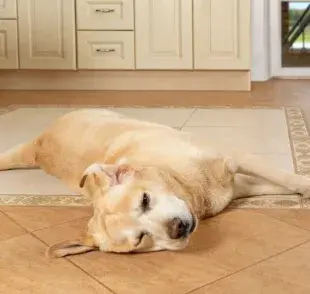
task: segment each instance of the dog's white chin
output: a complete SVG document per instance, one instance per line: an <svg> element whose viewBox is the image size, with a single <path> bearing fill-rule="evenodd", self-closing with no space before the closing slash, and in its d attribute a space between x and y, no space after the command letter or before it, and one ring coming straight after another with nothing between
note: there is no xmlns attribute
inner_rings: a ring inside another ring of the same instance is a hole
<svg viewBox="0 0 310 294"><path fill-rule="evenodd" d="M155 243L154 250L151 251L159 251L163 250L174 251L178 251L182 250L187 247L187 246L189 242L189 238L185 238L187 239L179 240L156 240Z"/></svg>

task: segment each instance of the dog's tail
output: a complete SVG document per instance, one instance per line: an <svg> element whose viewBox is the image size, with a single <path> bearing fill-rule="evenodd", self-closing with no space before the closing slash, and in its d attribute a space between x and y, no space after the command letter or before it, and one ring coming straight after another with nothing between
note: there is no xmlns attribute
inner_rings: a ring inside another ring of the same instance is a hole
<svg viewBox="0 0 310 294"><path fill-rule="evenodd" d="M17 169L37 167L38 166L36 162L36 141L35 141L27 143L23 144L22 144L12 148L2 153L0 153L0 170Z"/></svg>

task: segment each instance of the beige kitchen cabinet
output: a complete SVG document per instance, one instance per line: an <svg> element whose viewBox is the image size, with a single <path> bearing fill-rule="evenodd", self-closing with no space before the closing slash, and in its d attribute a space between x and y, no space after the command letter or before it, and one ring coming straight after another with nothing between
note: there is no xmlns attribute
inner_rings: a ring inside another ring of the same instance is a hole
<svg viewBox="0 0 310 294"><path fill-rule="evenodd" d="M78 69L134 69L135 64L134 61L134 33L130 31L78 31Z"/></svg>
<svg viewBox="0 0 310 294"><path fill-rule="evenodd" d="M77 24L78 30L134 30L134 5L133 0L77 0Z"/></svg>
<svg viewBox="0 0 310 294"><path fill-rule="evenodd" d="M53 73L40 71L9 71L1 78L0 87L7 89L60 89L119 90L228 90L248 91L251 87L250 44L250 10L251 0L0 0L0 69L25 69L54 70Z"/></svg>
<svg viewBox="0 0 310 294"><path fill-rule="evenodd" d="M136 69L165 69L169 70L184 69L193 69L192 39L192 0L135 0L135 31Z"/></svg>
<svg viewBox="0 0 310 294"><path fill-rule="evenodd" d="M17 21L15 20L0 20L0 69L17 69L18 67L18 52L17 31Z"/></svg>
<svg viewBox="0 0 310 294"><path fill-rule="evenodd" d="M194 69L220 70L246 70L250 69L250 31L251 27L250 18L250 0L193 0L194 14L193 12L194 34Z"/></svg>
<svg viewBox="0 0 310 294"><path fill-rule="evenodd" d="M16 19L17 15L16 10L16 0L0 0L0 19Z"/></svg>
<svg viewBox="0 0 310 294"><path fill-rule="evenodd" d="M75 28L75 0L18 0L19 37L20 65L20 69L76 69L75 38L76 33Z"/></svg>

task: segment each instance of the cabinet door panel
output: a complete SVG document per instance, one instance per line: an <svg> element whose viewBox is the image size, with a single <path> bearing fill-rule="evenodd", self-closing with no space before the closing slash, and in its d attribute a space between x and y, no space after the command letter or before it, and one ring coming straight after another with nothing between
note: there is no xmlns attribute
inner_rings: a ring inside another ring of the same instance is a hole
<svg viewBox="0 0 310 294"><path fill-rule="evenodd" d="M75 46L75 0L18 0L19 35L20 67L24 69L76 69Z"/></svg>
<svg viewBox="0 0 310 294"><path fill-rule="evenodd" d="M194 36L195 60L194 65L195 69L250 69L250 0L194 0Z"/></svg>
<svg viewBox="0 0 310 294"><path fill-rule="evenodd" d="M135 17L136 21L135 25L136 41L136 69L192 69L192 0L135 0Z"/></svg>
<svg viewBox="0 0 310 294"><path fill-rule="evenodd" d="M17 33L17 21L15 20L0 20L0 68L3 69L17 69L18 67L18 56Z"/></svg>
<svg viewBox="0 0 310 294"><path fill-rule="evenodd" d="M16 19L17 14L16 11L16 0L0 0L0 19Z"/></svg>

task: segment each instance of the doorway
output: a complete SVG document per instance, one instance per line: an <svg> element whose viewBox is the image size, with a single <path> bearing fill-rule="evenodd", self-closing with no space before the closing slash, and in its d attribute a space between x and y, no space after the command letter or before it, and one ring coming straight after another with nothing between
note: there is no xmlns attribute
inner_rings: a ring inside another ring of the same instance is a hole
<svg viewBox="0 0 310 294"><path fill-rule="evenodd" d="M274 0L270 2L270 31L271 75L278 77L284 76L293 77L310 77L310 1L292 1Z"/></svg>

